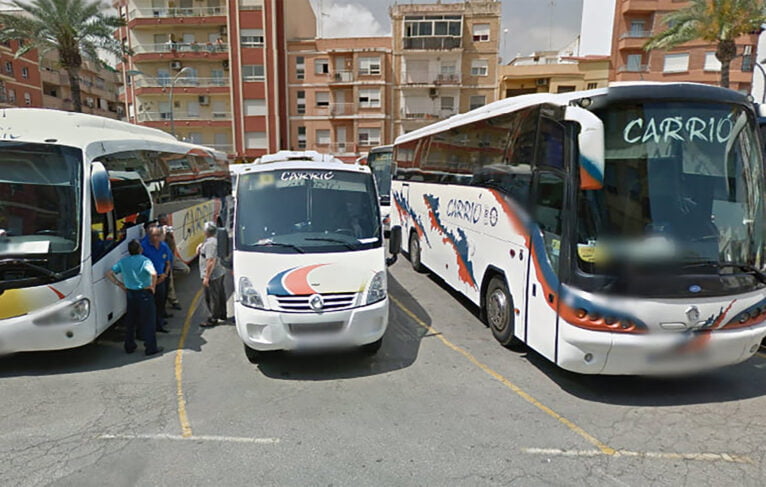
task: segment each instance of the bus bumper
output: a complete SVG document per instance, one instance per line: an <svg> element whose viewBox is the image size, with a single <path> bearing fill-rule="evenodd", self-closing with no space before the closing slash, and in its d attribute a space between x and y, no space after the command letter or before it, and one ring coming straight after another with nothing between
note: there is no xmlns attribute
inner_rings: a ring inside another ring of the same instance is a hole
<svg viewBox="0 0 766 487"><path fill-rule="evenodd" d="M252 309L235 302L235 315L237 331L241 339L248 347L259 351L340 348L360 346L377 341L385 332L388 322L388 297L380 302L370 305L346 310L321 313L289 313Z"/></svg>
<svg viewBox="0 0 766 487"><path fill-rule="evenodd" d="M754 355L766 335L766 323L733 330L719 330L706 334L698 332L690 333L626 334L591 331L562 323L560 329L557 364L564 369L583 374L628 375L668 375L693 373L742 362Z"/></svg>
<svg viewBox="0 0 766 487"><path fill-rule="evenodd" d="M74 348L88 344L95 340L96 320L93 308L85 320L78 322L73 322L58 318L58 313L66 308L72 302L68 300L26 315L0 320L0 355L18 352L37 351L48 351Z"/></svg>

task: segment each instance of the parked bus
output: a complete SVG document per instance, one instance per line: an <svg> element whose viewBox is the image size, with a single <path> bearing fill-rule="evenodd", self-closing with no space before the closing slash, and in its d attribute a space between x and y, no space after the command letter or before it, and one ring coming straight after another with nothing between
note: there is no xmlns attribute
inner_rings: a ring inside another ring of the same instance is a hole
<svg viewBox="0 0 766 487"><path fill-rule="evenodd" d="M0 353L71 348L90 343L124 314L126 307L125 293L105 278L105 271L127 253L127 241L143 236L142 224L161 213L167 213L173 225L178 249L176 257L188 262L203 238L203 222L216 219L221 205L217 198L229 190L228 169L222 156L203 147L181 142L162 131L89 115L38 109L2 109L0 113Z"/></svg>
<svg viewBox="0 0 766 487"><path fill-rule="evenodd" d="M587 374L658 374L694 371L741 362L754 354L766 333L766 280L761 272L764 262L764 175L755 114L745 95L716 87L687 83L633 83L576 93L524 95L506 99L401 136L395 142L396 175L391 192L395 207L392 224L402 226L403 241L414 269L428 269L477 305L496 339L506 347L523 343L564 369Z"/></svg>
<svg viewBox="0 0 766 487"><path fill-rule="evenodd" d="M370 168L375 178L378 190L380 206L383 222L384 234L387 236L390 228L390 194L393 164L393 145L386 145L372 148L368 154L366 163Z"/></svg>
<svg viewBox="0 0 766 487"><path fill-rule="evenodd" d="M380 348L388 320L386 261L379 209L373 176L367 167L348 164L326 155L284 151L261 158L238 174L235 199L233 270L236 289L235 308L236 327L249 361L256 362L263 351L358 346L374 354ZM393 250L400 247L400 232L394 228L391 239Z"/></svg>

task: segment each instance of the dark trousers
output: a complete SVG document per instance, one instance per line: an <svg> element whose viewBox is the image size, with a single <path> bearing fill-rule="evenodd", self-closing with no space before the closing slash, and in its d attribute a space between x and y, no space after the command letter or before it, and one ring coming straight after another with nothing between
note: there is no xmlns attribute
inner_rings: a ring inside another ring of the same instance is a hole
<svg viewBox="0 0 766 487"><path fill-rule="evenodd" d="M155 329L156 323L156 309L152 293L148 290L127 290L127 307L126 324L125 349L129 351L136 348L135 336L137 328L145 343L145 349L150 352L157 349Z"/></svg>
<svg viewBox="0 0 766 487"><path fill-rule="evenodd" d="M209 281L208 287L204 288L204 294L205 300L210 316L208 320L218 319L223 320L227 320L226 298L224 286L224 276Z"/></svg>
<svg viewBox="0 0 766 487"><path fill-rule="evenodd" d="M157 283L156 286L154 295L156 324L156 329L163 328L165 317L165 304L167 299L168 281L166 280L161 283Z"/></svg>

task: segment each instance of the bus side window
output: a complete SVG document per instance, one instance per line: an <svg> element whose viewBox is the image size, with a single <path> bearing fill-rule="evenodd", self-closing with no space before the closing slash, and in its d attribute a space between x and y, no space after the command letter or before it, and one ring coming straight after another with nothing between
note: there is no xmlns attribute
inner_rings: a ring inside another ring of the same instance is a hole
<svg viewBox="0 0 766 487"><path fill-rule="evenodd" d="M122 241L126 236L127 229L135 225L141 224L148 220L151 211L152 205L149 195L141 181L137 179L131 180L112 180L112 187L115 209L115 216L117 224L117 240Z"/></svg>
<svg viewBox="0 0 766 487"><path fill-rule="evenodd" d="M563 209L564 193L564 181L563 177L551 172L539 172L537 176L535 199L535 218L539 225L544 237L546 251L554 269L558 269L558 263L562 232L561 215Z"/></svg>

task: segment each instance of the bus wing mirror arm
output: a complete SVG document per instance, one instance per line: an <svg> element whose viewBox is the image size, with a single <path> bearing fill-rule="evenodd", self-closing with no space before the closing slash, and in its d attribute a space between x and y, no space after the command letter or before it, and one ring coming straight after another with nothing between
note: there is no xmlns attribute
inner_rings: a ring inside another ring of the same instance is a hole
<svg viewBox="0 0 766 487"><path fill-rule="evenodd" d="M580 189L587 190L598 190L603 188L604 181L605 153L604 143L605 137L604 126L602 120L590 111L578 106L566 106L565 120L576 122L581 127L578 136L578 160L580 180Z"/></svg>
<svg viewBox="0 0 766 487"><path fill-rule="evenodd" d="M390 229L389 242L389 251L392 256L386 259L386 265L389 266L393 265L397 260L399 252L401 247L402 231L401 226L397 225Z"/></svg>

